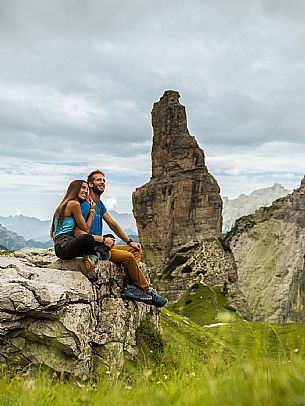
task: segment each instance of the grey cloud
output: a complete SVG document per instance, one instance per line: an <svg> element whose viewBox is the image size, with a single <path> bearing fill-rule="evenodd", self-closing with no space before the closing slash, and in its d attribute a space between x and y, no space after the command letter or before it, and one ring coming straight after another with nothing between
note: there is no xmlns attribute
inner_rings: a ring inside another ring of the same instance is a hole
<svg viewBox="0 0 305 406"><path fill-rule="evenodd" d="M52 162L80 161L94 153L130 157L134 154L149 154L151 138L150 112L154 101L158 100L165 89L172 88L180 91L181 101L187 108L190 130L202 145L247 145L269 142L273 140L305 143L303 110L305 96L303 39L305 35L305 27L300 22L305 15L304 7L297 1L231 0L206 1L194 0L188 2L177 0L147 2L138 0L112 1L76 1L0 0L0 59L0 75L9 93L0 97L0 138L5 147L0 154L22 157L35 161L39 159ZM70 114L78 100L83 104L83 112ZM18 92L27 96L19 99ZM62 102L62 110L57 106Z"/></svg>
<svg viewBox="0 0 305 406"><path fill-rule="evenodd" d="M248 95L235 93L222 94L202 102L198 102L189 110L190 126L192 132L202 143L217 144L247 145L275 141L283 141L288 140L292 142L297 142L304 143L304 132L305 116L303 107L305 103L305 97L283 98L274 101L270 100L256 100Z"/></svg>

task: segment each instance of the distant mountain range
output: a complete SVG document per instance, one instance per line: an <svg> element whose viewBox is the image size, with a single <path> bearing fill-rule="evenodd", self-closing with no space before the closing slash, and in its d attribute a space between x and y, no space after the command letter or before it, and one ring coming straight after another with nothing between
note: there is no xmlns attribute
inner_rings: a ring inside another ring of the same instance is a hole
<svg viewBox="0 0 305 406"><path fill-rule="evenodd" d="M48 248L54 245L50 239L49 232L51 225L51 220L44 220L44 221L34 217L30 217L22 215L17 215L11 216L0 216L0 250L2 246L7 249L19 249L25 247L29 247ZM118 222L125 232L129 235L137 236L137 231L135 220L132 214L126 213L119 213L113 210L108 211L114 219L118 221ZM110 232L107 226L104 229L104 233Z"/></svg>
<svg viewBox="0 0 305 406"><path fill-rule="evenodd" d="M50 240L49 233L50 228L51 224L51 220L47 220L43 221L35 217L30 217L22 215L7 216L9 217L0 216L0 224L6 228L7 230L12 231L27 240L32 239L43 243Z"/></svg>
<svg viewBox="0 0 305 406"><path fill-rule="evenodd" d="M48 241L44 243L38 242L31 239L29 240L25 240L25 238L12 231L7 230L7 229L0 224L0 247L3 246L0 249L4 249L17 250L25 247L48 248L52 245L51 241Z"/></svg>
<svg viewBox="0 0 305 406"><path fill-rule="evenodd" d="M11 216L5 217L0 215L0 245L8 249L19 249L23 247L32 247L47 248L52 246L53 244L49 237L49 232L51 224L51 220L41 220L37 218L20 215ZM270 205L275 200L286 195L291 192L277 183L271 187L255 190L249 195L241 194L237 199L229 199L223 196L223 233L227 233L234 224L236 220L242 216L254 213L258 208ZM113 210L108 210L112 217L119 223L122 228L133 240L137 241L137 229L135 220L132 214L128 213L119 213ZM111 232L105 224L104 231L105 234Z"/></svg>
<svg viewBox="0 0 305 406"><path fill-rule="evenodd" d="M273 201L277 199L285 196L291 192L286 189L281 185L276 183L271 187L264 188L253 191L250 195L241 194L238 198L234 199L228 199L227 197L223 197L223 233L227 233L232 227L237 219L245 215L251 214L261 207L270 206Z"/></svg>

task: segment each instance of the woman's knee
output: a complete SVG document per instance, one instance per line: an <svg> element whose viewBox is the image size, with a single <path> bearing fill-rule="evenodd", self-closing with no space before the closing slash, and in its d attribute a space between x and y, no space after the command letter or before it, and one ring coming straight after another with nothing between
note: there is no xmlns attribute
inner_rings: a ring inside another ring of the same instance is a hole
<svg viewBox="0 0 305 406"><path fill-rule="evenodd" d="M78 237L76 237L83 241L85 245L90 246L94 246L94 239L93 235L89 234L84 234L82 235Z"/></svg>

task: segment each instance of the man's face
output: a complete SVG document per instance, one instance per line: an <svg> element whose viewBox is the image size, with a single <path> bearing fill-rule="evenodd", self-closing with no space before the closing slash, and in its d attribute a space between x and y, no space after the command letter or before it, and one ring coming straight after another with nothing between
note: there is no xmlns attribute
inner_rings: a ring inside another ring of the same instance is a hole
<svg viewBox="0 0 305 406"><path fill-rule="evenodd" d="M105 179L104 175L100 174L95 174L94 177L94 179L92 183L89 183L89 185L92 189L94 193L100 196L104 191L105 189Z"/></svg>

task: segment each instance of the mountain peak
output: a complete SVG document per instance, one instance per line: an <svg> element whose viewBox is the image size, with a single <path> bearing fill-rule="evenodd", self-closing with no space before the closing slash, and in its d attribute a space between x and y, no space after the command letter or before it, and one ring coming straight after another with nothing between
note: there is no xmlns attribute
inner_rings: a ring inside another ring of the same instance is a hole
<svg viewBox="0 0 305 406"><path fill-rule="evenodd" d="M261 207L270 206L274 200L285 196L291 192L278 183L275 182L273 186L263 188L255 190L248 195L244 194L240 194L238 198L232 199L223 199L223 232L228 232L231 228L236 220L240 217L246 215L251 214ZM305 186L305 179L304 181L304 188Z"/></svg>

